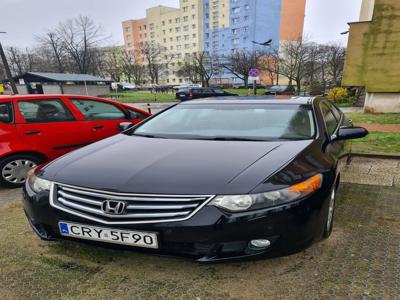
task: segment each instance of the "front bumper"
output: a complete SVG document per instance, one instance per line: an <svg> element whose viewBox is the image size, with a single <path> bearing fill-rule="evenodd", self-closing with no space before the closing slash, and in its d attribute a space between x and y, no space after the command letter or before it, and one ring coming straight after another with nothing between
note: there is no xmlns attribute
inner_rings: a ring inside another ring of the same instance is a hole
<svg viewBox="0 0 400 300"><path fill-rule="evenodd" d="M184 221L147 224L117 225L105 225L66 213L50 206L48 192L36 194L26 185L23 191L23 204L29 222L36 233L43 239L49 240L66 239L73 239L60 235L58 227L58 221L66 221L103 227L130 230L157 232L159 237L159 250L141 248L74 239L78 241L105 246L109 246L161 254L167 254L189 256L201 262L223 261L229 259L241 259L258 256L267 257L281 256L300 251L322 236L327 210L327 200L324 194L320 191L305 199L283 206L249 212L231 214L212 206L205 206L191 218ZM249 242L255 239L266 239L271 242L270 246L262 249L256 249L250 246Z"/></svg>

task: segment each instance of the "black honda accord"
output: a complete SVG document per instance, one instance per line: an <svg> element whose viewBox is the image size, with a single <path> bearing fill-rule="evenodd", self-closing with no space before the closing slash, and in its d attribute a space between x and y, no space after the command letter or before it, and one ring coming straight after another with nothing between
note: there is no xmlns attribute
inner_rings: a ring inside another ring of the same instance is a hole
<svg viewBox="0 0 400 300"><path fill-rule="evenodd" d="M314 242L329 237L332 230L336 193L340 180L341 167L350 159L349 139L364 137L368 133L364 128L354 127L339 109L324 99L298 98L287 100L230 98L190 101L173 106L133 127L121 123L125 130L120 134L77 150L31 172L24 189L24 208L30 224L39 237L46 240L67 239L120 247L142 249L153 253L188 255L202 262L220 261L237 258L286 255L303 249Z"/></svg>

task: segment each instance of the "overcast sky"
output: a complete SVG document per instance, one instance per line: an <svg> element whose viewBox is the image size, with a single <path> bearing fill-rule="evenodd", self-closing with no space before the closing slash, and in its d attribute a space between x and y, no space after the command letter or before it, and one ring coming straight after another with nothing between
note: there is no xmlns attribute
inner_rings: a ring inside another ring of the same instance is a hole
<svg viewBox="0 0 400 300"><path fill-rule="evenodd" d="M0 40L7 46L31 47L35 42L35 37L43 33L47 29L55 27L61 21L81 15L87 15L102 25L105 34L110 36L110 44L122 44L122 36L121 21L129 19L145 17L145 9L157 5L166 5L178 7L179 0L116 0L112 1L106 0L0 0L0 31L7 31L8 35L0 35ZM305 33L318 42L340 41L345 45L347 37L339 33L347 30L347 22L358 20L359 13L362 0L307 0Z"/></svg>

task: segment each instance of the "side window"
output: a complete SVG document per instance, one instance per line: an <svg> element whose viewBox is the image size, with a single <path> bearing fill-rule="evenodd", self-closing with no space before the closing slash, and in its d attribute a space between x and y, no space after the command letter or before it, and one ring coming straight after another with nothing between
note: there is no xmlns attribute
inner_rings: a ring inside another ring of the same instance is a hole
<svg viewBox="0 0 400 300"><path fill-rule="evenodd" d="M128 110L130 117L130 119L146 119L148 116L133 109L127 108L126 109Z"/></svg>
<svg viewBox="0 0 400 300"><path fill-rule="evenodd" d="M72 102L86 118L86 120L113 120L126 119L125 113L116 106L112 104L94 100L76 99L71 99Z"/></svg>
<svg viewBox="0 0 400 300"><path fill-rule="evenodd" d="M335 117L327 104L323 103L321 103L320 106L323 116L324 122L325 122L328 134L332 135L335 131L338 125L338 123Z"/></svg>
<svg viewBox="0 0 400 300"><path fill-rule="evenodd" d="M216 88L212 90L215 92L213 93L220 94L224 94L225 92L221 89Z"/></svg>
<svg viewBox="0 0 400 300"><path fill-rule="evenodd" d="M18 102L18 107L20 112L28 124L29 123L37 123L58 122L73 121L74 119L72 114L64 104L60 100L54 99L50 99L48 100L19 101Z"/></svg>
<svg viewBox="0 0 400 300"><path fill-rule="evenodd" d="M11 107L11 103L0 103L0 123L12 123L13 121L13 115Z"/></svg>
<svg viewBox="0 0 400 300"><path fill-rule="evenodd" d="M339 109L333 105L329 105L331 110L335 117L338 122L340 122L341 117L341 113Z"/></svg>

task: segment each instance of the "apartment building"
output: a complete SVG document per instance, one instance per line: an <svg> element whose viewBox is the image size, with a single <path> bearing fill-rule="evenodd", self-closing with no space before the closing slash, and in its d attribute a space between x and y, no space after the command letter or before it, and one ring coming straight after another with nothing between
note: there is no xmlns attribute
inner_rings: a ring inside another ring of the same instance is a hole
<svg viewBox="0 0 400 300"><path fill-rule="evenodd" d="M147 9L145 19L131 20L122 22L126 50L139 55L138 51L140 44L145 42L159 44L165 46L170 54L174 54L175 60L171 61L169 70L161 81L166 84L179 84L185 80L176 76L177 64L194 53L204 51L217 55L226 55L235 50L244 50L253 51L262 46L256 45L253 41L261 43L272 39L272 47L279 47L280 41L297 39L302 37L303 31L306 0L180 0L179 8L160 6ZM219 82L228 83L234 83L238 80L230 74L222 74Z"/></svg>
<svg viewBox="0 0 400 300"><path fill-rule="evenodd" d="M366 98L364 108L364 112L385 113L389 113L400 112L400 53L399 49L400 31L400 0L363 0L360 15L359 21L350 23L349 38L342 84L345 86L352 86L365 87L366 91Z"/></svg>

